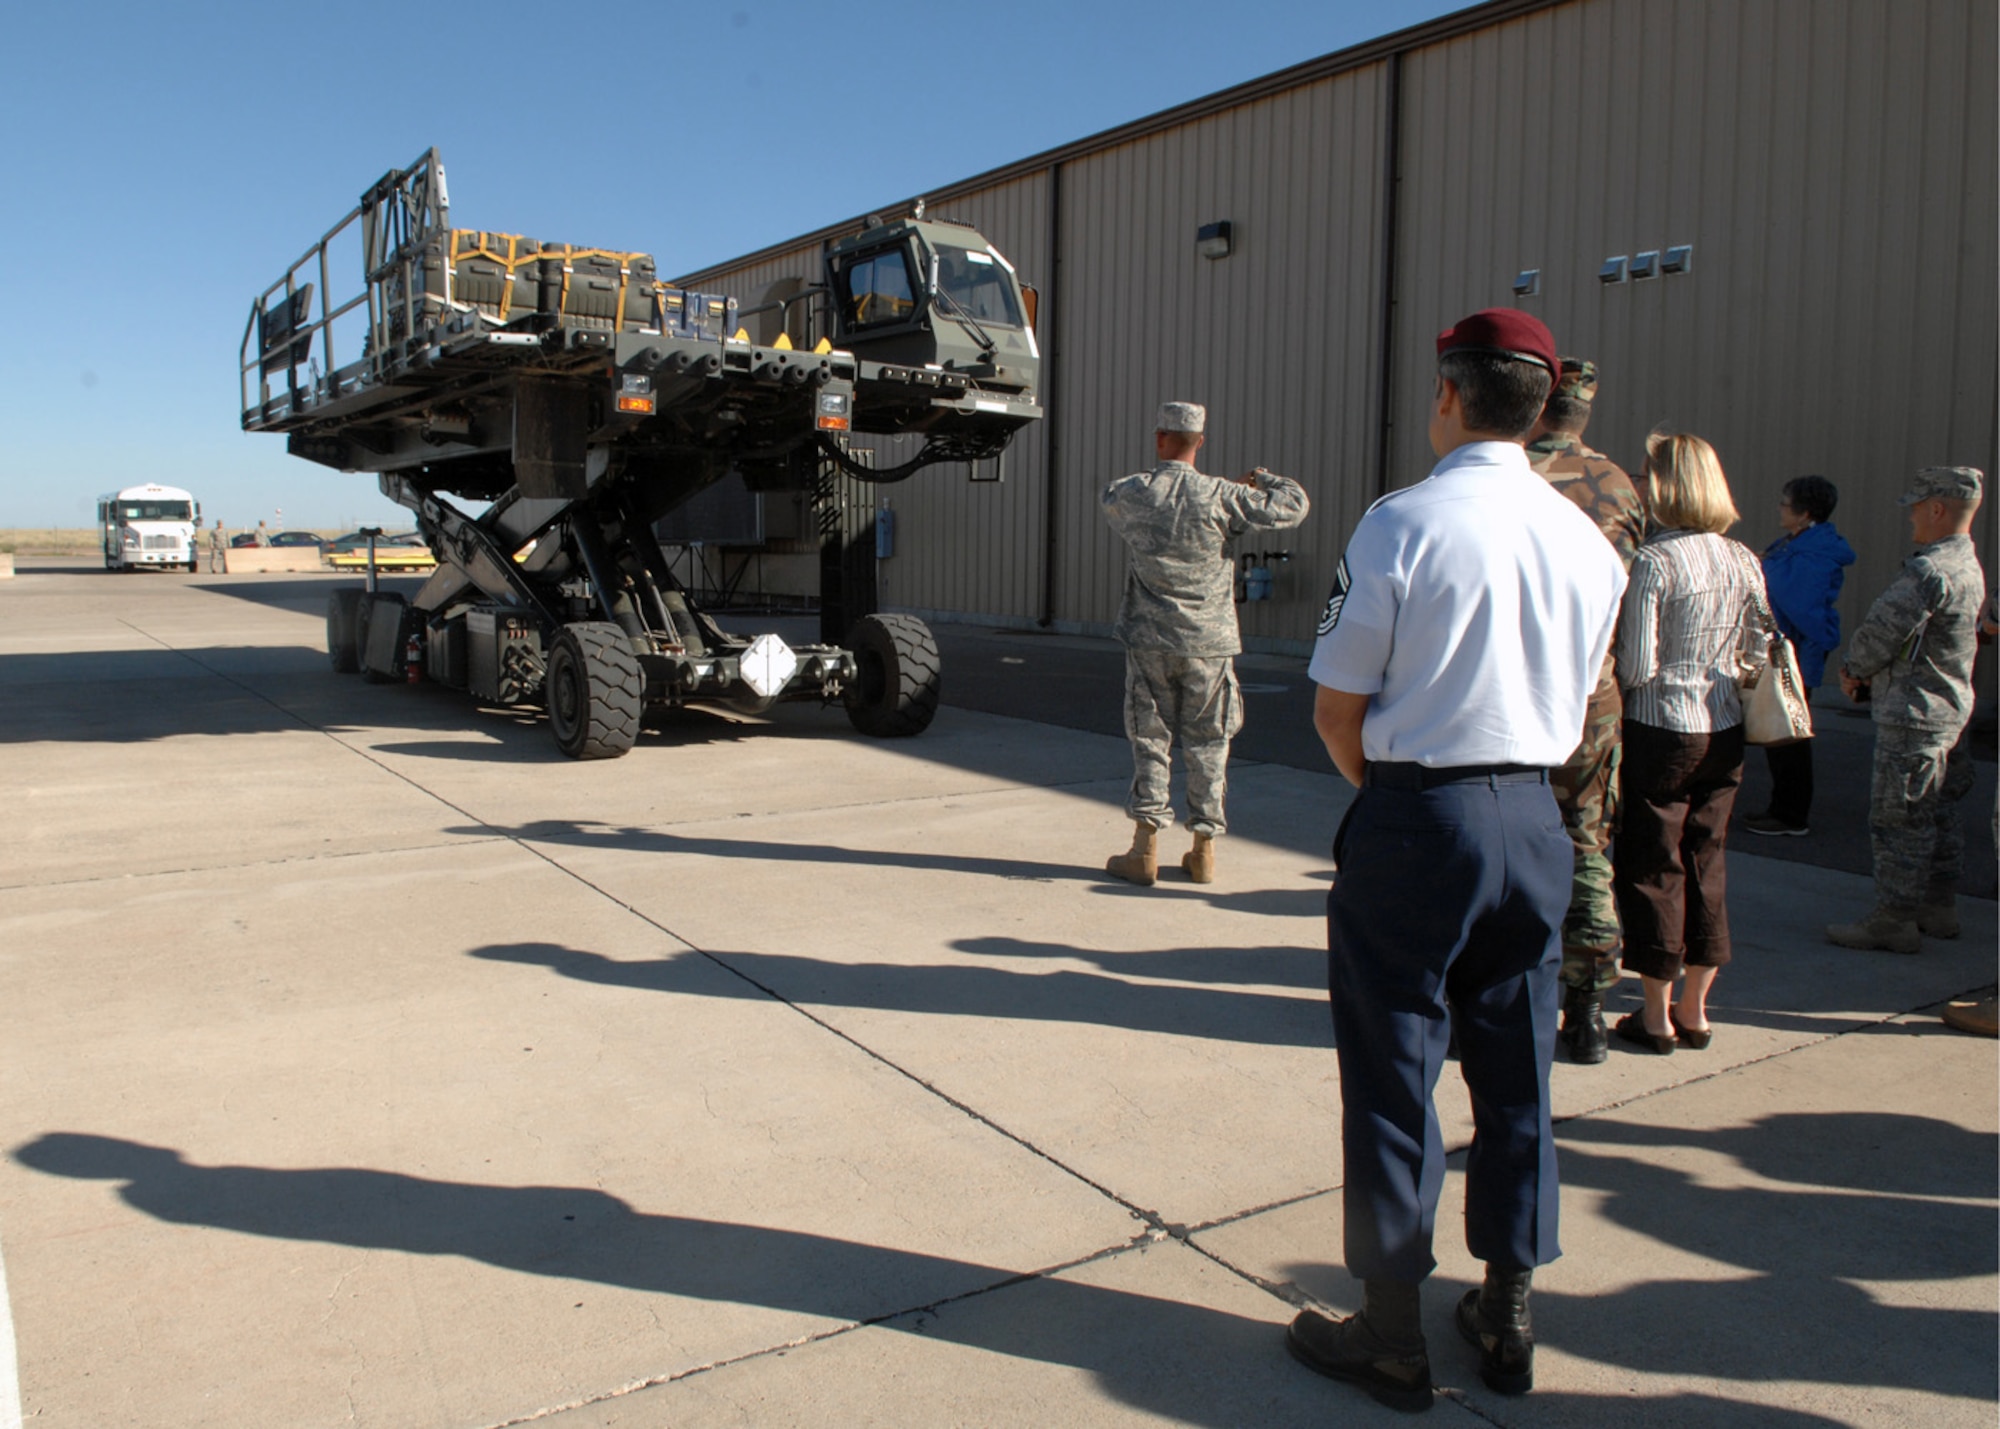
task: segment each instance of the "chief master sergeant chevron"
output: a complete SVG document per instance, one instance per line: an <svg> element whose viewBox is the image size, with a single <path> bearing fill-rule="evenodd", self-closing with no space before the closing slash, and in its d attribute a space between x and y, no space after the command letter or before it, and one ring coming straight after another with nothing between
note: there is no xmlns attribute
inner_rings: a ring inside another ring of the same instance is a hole
<svg viewBox="0 0 2000 1429"><path fill-rule="evenodd" d="M1587 515L1530 468L1523 446L1560 367L1554 340L1543 323L1513 309L1474 313L1442 333L1428 435L1439 460L1428 479L1378 500L1357 526L1340 566L1308 672L1319 685L1314 721L1338 770L1360 789L1335 838L1336 882L1328 898L1329 984L1342 1098L1344 1257L1363 1286L1361 1313L1337 1321L1308 1308L1291 1322L1287 1345L1306 1365L1405 1410L1428 1408L1433 1390L1419 1307L1446 1160L1432 1096L1453 1026L1476 1124L1466 1172L1465 1237L1487 1273L1456 1309L1458 1330L1480 1350L1482 1378L1500 1394L1531 1388L1533 1339L1527 1304L1533 1268L1557 1258L1558 1176L1547 1093L1560 999L1561 936L1575 858L1549 780L1578 744L1627 581L1621 560Z"/></svg>
<svg viewBox="0 0 2000 1429"><path fill-rule="evenodd" d="M1232 659L1241 649L1227 541L1247 528L1278 529L1300 524L1310 505L1299 483L1259 468L1240 478L1220 479L1197 472L1191 463L1205 439L1205 408L1188 402L1168 402L1159 409L1155 435L1157 466L1110 483L1101 500L1106 519L1129 549L1128 571L1115 632L1126 648L1125 725L1135 764L1127 812L1136 826L1131 850L1108 860L1107 872L1132 882L1151 886L1157 878L1157 831L1171 825L1170 752L1176 737L1182 743L1193 846L1181 863L1193 882L1209 883L1214 875L1213 840L1225 831L1224 801L1229 743L1243 719Z"/></svg>

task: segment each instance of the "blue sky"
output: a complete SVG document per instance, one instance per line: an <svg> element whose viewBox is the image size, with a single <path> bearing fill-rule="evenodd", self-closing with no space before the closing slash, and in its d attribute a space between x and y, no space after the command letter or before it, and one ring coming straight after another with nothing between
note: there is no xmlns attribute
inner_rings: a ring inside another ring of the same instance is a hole
<svg viewBox="0 0 2000 1429"><path fill-rule="evenodd" d="M1435 0L1101 0L973 5L816 4L777 0L577 6L495 0L464 6L271 0L170 6L115 0L99 6L15 5L0 60L1 273L7 275L0 333L0 526L88 526L99 492L151 479L188 488L230 525L277 520L296 528L409 523L364 474L342 474L286 456L282 437L241 432L236 358L251 300L354 205L365 186L436 144L446 162L455 223L656 254L663 274L694 270L1458 8Z"/></svg>

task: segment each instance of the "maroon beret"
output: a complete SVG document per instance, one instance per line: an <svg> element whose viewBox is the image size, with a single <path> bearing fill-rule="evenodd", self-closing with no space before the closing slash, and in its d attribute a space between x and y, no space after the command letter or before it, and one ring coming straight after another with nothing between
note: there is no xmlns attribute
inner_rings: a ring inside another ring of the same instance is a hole
<svg viewBox="0 0 2000 1429"><path fill-rule="evenodd" d="M1457 350L1485 351L1542 365L1555 377L1560 375L1560 362L1555 341L1548 328L1532 315L1512 308L1489 308L1470 315L1437 335L1437 350L1440 357Z"/></svg>

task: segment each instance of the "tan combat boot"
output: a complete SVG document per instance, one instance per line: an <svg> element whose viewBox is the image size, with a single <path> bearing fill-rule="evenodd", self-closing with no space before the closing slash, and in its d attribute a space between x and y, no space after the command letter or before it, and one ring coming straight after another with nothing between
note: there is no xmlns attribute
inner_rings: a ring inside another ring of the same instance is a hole
<svg viewBox="0 0 2000 1429"><path fill-rule="evenodd" d="M1914 909L1891 909L1878 905L1857 923L1827 925L1825 931L1827 939L1836 945L1861 950L1880 950L1903 954L1914 954L1921 951L1921 937Z"/></svg>
<svg viewBox="0 0 2000 1429"><path fill-rule="evenodd" d="M1142 886L1151 886L1157 882L1157 831L1153 826L1142 821L1135 821L1135 832L1131 849L1126 853L1112 856L1106 863L1106 870L1114 876Z"/></svg>
<svg viewBox="0 0 2000 1429"><path fill-rule="evenodd" d="M1941 1015L1944 1023L1959 1030L1991 1038L2000 1036L2000 998L1989 996L1976 1002L1948 1004Z"/></svg>
<svg viewBox="0 0 2000 1429"><path fill-rule="evenodd" d="M1957 939L1960 935L1960 922L1956 907L1955 887L1949 884L1931 886L1916 913L1916 920L1921 934L1942 939Z"/></svg>
<svg viewBox="0 0 2000 1429"><path fill-rule="evenodd" d="M1182 866L1192 881L1198 884L1208 884L1213 882L1215 873L1214 841L1212 836L1198 832L1193 835L1193 845L1181 860Z"/></svg>

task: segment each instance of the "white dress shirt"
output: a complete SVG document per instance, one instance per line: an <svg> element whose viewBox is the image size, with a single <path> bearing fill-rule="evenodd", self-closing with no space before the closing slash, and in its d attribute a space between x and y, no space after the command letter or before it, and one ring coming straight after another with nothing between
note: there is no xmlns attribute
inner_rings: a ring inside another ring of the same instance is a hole
<svg viewBox="0 0 2000 1429"><path fill-rule="evenodd" d="M1431 767L1501 764L1558 767L1579 744L1587 701L1610 643L1627 577L1618 556L1588 516L1531 469L1519 443L1476 441L1447 454L1424 482L1381 498L1365 514L1348 544L1319 631L1308 674L1320 685L1371 697L1362 728L1363 755L1370 762L1412 762Z"/></svg>

